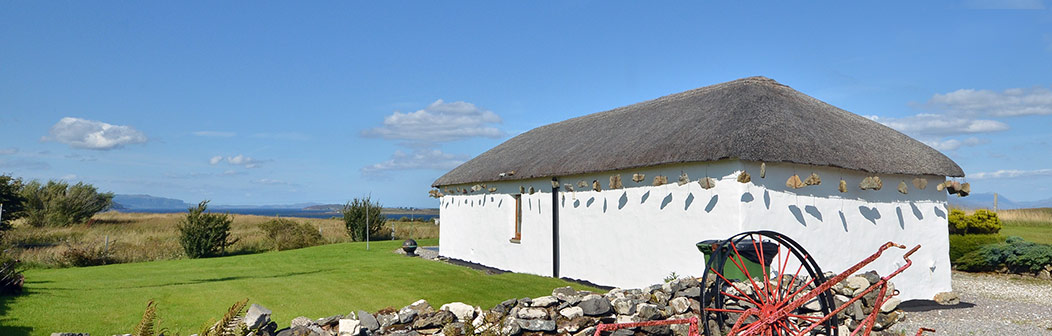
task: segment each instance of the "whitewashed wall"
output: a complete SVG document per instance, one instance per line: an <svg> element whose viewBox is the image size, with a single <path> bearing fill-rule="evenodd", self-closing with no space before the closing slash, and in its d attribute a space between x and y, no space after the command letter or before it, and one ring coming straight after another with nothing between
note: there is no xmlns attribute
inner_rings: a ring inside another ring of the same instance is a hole
<svg viewBox="0 0 1052 336"><path fill-rule="evenodd" d="M759 176L759 163L726 160L714 163L671 165L637 170L559 177L561 184L574 186L575 191L560 190L560 276L586 280L599 284L630 288L659 283L674 271L678 275L701 275L704 260L694 245L697 241L726 238L741 231L766 229L785 233L809 250L823 270L839 272L876 251L879 245L890 240L908 245L923 244L923 248L913 256L914 266L894 280L904 299L930 298L936 293L950 290L945 194L934 190L941 177L929 176L929 187L917 191L910 182L914 176L881 175L885 187L879 191L860 191L857 184L867 175L856 171L788 164L768 164L766 179ZM442 196L441 203L440 255L507 270L542 275L552 275L551 198L551 179L488 183L486 187L498 187L497 191ZM523 195L522 239L518 244L509 241L514 235L514 201L511 194L518 193L520 187L538 192ZM864 270L874 269L885 275L902 263L902 251L891 251ZM803 180L813 171L823 178L823 184L797 189L786 189L785 180L796 172ZM608 190L609 176L620 173L625 189ZM717 188L705 190L696 182L705 175L717 179ZM736 176L743 168L754 176L750 184L737 183ZM900 179L908 182L910 194L902 195L895 189ZM655 175L666 175L670 184L651 186ZM848 193L840 193L836 188L841 177L848 182ZM633 172L647 175L640 184L631 180ZM686 173L691 183L678 185L679 174ZM603 191L591 191L591 181L599 180ZM590 186L582 190L576 185L583 180ZM471 188L467 185L451 187Z"/></svg>
<svg viewBox="0 0 1052 336"><path fill-rule="evenodd" d="M521 181L510 183L489 183L486 187L499 187L496 193L480 193L443 196L440 201L440 255L481 264L504 270L550 276L552 272L552 221L551 182L537 180L532 184ZM521 199L522 204L521 239L517 244L510 241L514 236L515 201L512 195L518 193L520 184L526 188L532 186L537 190L545 187L547 193L522 194Z"/></svg>
<svg viewBox="0 0 1052 336"><path fill-rule="evenodd" d="M911 247L920 243L923 247L911 257L914 265L892 280L900 291L900 299L930 299L937 293L951 290L947 226L946 191L936 191L936 184L945 181L941 176L919 176L929 181L924 191L914 187L912 179L918 176L897 175L880 175L883 185L882 190L859 190L861 179L872 174L849 170L788 164L767 164L767 179L754 178L753 192L755 201L742 203L742 230L773 230L786 234L806 248L823 270L839 273L877 251L881 244L891 241ZM901 258L905 251L893 248L863 270L875 270L885 276L906 262ZM822 177L822 184L798 189L786 188L785 181L794 173L804 179L813 172ZM841 177L848 183L847 193L840 193L837 189ZM908 195L899 193L896 188L902 180L908 185ZM744 163L747 171L759 171L759 163Z"/></svg>

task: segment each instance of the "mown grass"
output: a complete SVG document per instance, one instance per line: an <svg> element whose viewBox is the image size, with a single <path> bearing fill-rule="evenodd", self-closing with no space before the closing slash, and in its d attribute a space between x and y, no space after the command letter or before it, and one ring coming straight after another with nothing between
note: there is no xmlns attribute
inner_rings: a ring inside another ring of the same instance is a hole
<svg viewBox="0 0 1052 336"><path fill-rule="evenodd" d="M140 318L148 300L156 300L162 326L179 335L195 334L210 318L219 318L232 303L247 298L274 311L273 319L283 328L296 316L317 318L359 310L374 312L388 306L398 308L423 298L436 307L444 303L459 301L488 308L505 299L549 295L553 288L570 285L580 289L596 290L556 279L513 273L494 275L464 267L398 255L391 252L400 246L400 241L372 242L368 252L364 243L334 244L295 250L206 259L187 259L63 269L35 269L26 271L26 293L16 297L0 297L0 335L48 335L53 332L87 332L93 335L108 335L130 332ZM421 245L436 245L438 240L420 240Z"/></svg>
<svg viewBox="0 0 1052 336"><path fill-rule="evenodd" d="M1000 232L1003 236L1018 236L1023 238L1028 241L1045 244L1052 244L1052 208L1037 208L1031 209L999 210L998 215L1004 226Z"/></svg>
<svg viewBox="0 0 1052 336"><path fill-rule="evenodd" d="M107 212L95 215L88 223L65 227L33 227L16 224L15 229L5 233L3 245L11 248L14 257L20 259L28 268L52 268L64 266L63 252L71 248L91 248L104 251L107 245L112 259L118 263L179 259L185 257L179 242L177 225L186 213L129 213ZM274 219L274 217L247 215L232 215L231 235L239 240L227 251L232 254L248 254L273 250L259 226L263 222ZM438 226L428 222L400 222L388 221L388 232L393 232L395 238L438 238ZM317 228L324 238L325 243L350 242L343 221L338 219L292 218L296 221L309 223ZM385 234L376 239L390 239L393 235Z"/></svg>

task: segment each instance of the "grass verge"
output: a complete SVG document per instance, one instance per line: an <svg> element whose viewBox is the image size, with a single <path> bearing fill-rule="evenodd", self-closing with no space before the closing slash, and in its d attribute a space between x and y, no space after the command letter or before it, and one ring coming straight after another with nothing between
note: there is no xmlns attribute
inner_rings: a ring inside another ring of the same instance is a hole
<svg viewBox="0 0 1052 336"><path fill-rule="evenodd" d="M1017 220L1003 220L1003 227L999 234L1006 236L1018 236L1023 238L1028 241L1044 244L1052 244L1052 221L1039 221Z"/></svg>
<svg viewBox="0 0 1052 336"><path fill-rule="evenodd" d="M129 333L141 317L148 300L155 299L162 326L179 335L195 334L210 318L219 318L232 303L247 298L274 311L273 319L283 328L296 316L317 318L359 310L375 311L389 306L398 308L423 298L436 307L444 303L459 301L488 308L505 299L549 295L553 288L570 285L580 289L594 289L556 279L513 273L494 275L444 263L405 257L391 252L400 246L400 241L372 242L368 252L364 243L333 244L296 250L206 259L188 259L61 269L34 269L26 271L26 294L14 297L0 297L0 335L48 335L54 332L86 332L96 335ZM436 245L438 240L421 240L421 245Z"/></svg>

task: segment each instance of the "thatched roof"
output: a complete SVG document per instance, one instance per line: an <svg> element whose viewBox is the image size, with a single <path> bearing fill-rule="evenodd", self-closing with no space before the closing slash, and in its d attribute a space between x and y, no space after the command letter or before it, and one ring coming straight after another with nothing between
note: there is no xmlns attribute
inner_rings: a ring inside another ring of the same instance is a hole
<svg viewBox="0 0 1052 336"><path fill-rule="evenodd" d="M730 158L752 161L781 162L837 167L874 173L921 175L964 176L962 169L950 159L933 148L879 123L828 104L765 77L750 77L679 93L603 112L591 114L536 128L512 138L452 170L435 181L434 186L502 180L559 176L635 168L676 163L715 161ZM501 178L498 174L515 170L515 175Z"/></svg>

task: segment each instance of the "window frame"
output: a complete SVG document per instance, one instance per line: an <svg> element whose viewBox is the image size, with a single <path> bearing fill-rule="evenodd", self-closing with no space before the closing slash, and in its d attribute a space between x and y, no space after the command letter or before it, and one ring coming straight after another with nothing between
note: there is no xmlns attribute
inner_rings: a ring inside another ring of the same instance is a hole
<svg viewBox="0 0 1052 336"><path fill-rule="evenodd" d="M514 224L514 233L513 238L510 239L510 242L515 243L519 243L521 240L522 216L522 194L516 194L512 195L515 201L513 226Z"/></svg>

